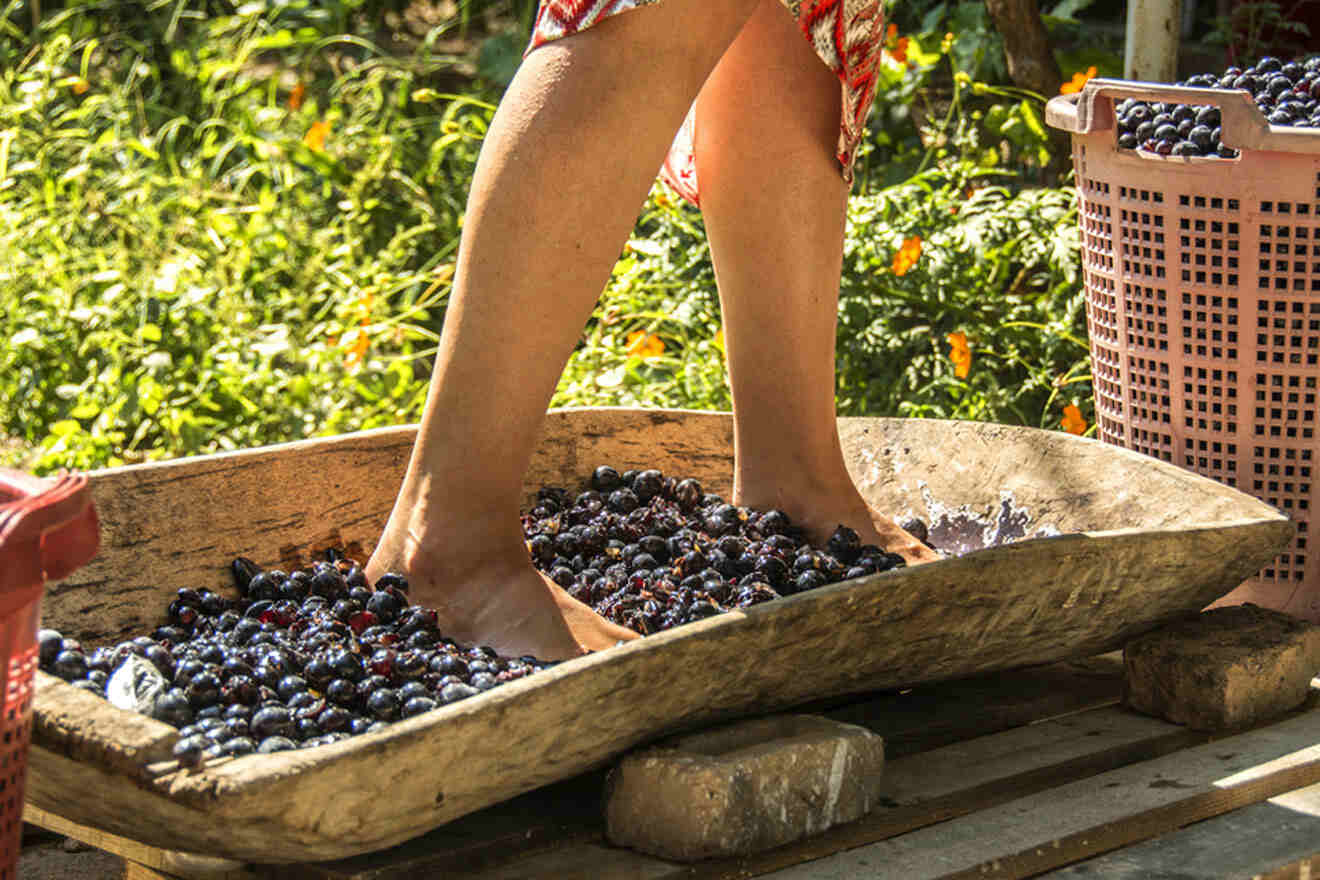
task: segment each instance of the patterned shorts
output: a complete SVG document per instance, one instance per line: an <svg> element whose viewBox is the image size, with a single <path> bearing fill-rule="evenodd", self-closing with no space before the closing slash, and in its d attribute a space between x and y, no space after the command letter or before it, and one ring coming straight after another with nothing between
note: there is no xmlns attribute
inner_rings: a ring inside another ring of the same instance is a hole
<svg viewBox="0 0 1320 880"><path fill-rule="evenodd" d="M818 56L839 78L842 95L841 128L836 151L843 178L851 185L856 152L874 96L884 34L882 6L879 0L781 0ZM528 52L550 41L579 32L608 17L660 0L542 0ZM692 145L694 113L690 110L661 170L661 176L688 201L699 204L695 164Z"/></svg>

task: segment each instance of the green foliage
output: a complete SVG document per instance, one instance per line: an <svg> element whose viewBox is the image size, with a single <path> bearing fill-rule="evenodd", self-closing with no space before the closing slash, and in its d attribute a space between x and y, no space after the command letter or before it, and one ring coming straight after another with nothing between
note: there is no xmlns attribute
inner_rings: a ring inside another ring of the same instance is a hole
<svg viewBox="0 0 1320 880"><path fill-rule="evenodd" d="M1056 427L1065 403L1079 403L1091 422L1084 305L1078 276L1075 195L1070 188L1013 191L998 182L1007 175L966 163L924 171L907 182L852 199L841 292L836 363L840 414L962 418ZM658 186L581 343L561 379L554 405L648 405L727 409L732 403L724 372L719 309L699 215ZM964 332L974 354L968 377L956 377L945 336ZM905 239L920 237L923 248L915 266L899 277L892 262ZM654 334L663 344L663 353L648 358L629 352L637 334Z"/></svg>
<svg viewBox="0 0 1320 880"><path fill-rule="evenodd" d="M220 451L415 420L421 412L475 159L494 109L490 102L448 91L465 69L496 85L509 75L520 38L483 37L464 58L433 51L439 35L467 26L462 20L437 26L409 55L386 54L361 25L391 2L299 0L233 6L220 0L71 3L34 27L16 2L0 11L0 328L9 344L0 348L0 457L42 471ZM1091 422L1072 190L1034 187L1049 156L1037 98L969 76L953 39L916 35L906 45L906 64L887 58L853 197L839 316L838 394L841 413L957 417L1056 426L1065 402L1079 402ZM658 184L560 383L554 404L729 407L718 301L700 215ZM967 377L956 377L945 338L965 333L974 358ZM895 272L894 253L918 236L923 250L910 271Z"/></svg>
<svg viewBox="0 0 1320 880"><path fill-rule="evenodd" d="M959 163L923 172L902 185L854 201L841 295L838 353L840 410L847 413L976 419L1047 427L1057 425L1063 407L1080 389L1064 397L1064 386L1087 381L1084 304L1076 263L1077 235L1073 193L1069 188L1016 190L1002 185L1004 174ZM957 377L947 341L948 333L964 333L973 355L968 377ZM905 240L921 240L921 255L912 268L899 276L893 269L893 257Z"/></svg>
<svg viewBox="0 0 1320 880"><path fill-rule="evenodd" d="M920 107L922 88L951 50L926 51L915 37L907 43L908 65L885 62L871 137L862 147L851 205L840 296L837 350L837 395L840 414L965 418L1056 428L1066 403L1078 404L1089 424L1093 422L1074 191L1070 188L1026 188L1022 183L1050 159L1038 99L1016 89L985 85L953 67L954 90L936 119L931 105ZM732 403L725 376L714 276L699 213L657 185L580 345L571 357L555 398L555 405L647 405L727 409ZM946 340L948 333L964 333L974 356L969 376L957 377ZM905 240L921 240L921 254L912 268L899 275L892 262ZM651 333L663 343L663 352L645 357L629 341ZM886 95L907 111L896 117Z"/></svg>
<svg viewBox="0 0 1320 880"><path fill-rule="evenodd" d="M288 91L300 81L299 71L248 64L260 53L303 40L280 29L278 17L212 18L173 45L170 80L188 83L185 115L159 99L164 80L130 42L73 41L76 20L65 18L35 52L0 76L0 331L11 343L0 351L0 431L40 449L37 469L206 452L398 422L416 412L425 392L425 363L448 288L448 266L463 214L463 191L493 108L470 98L447 99L417 87L413 69L376 56L331 79L309 82L300 109L289 109ZM311 134L319 125L327 133L323 145Z"/></svg>

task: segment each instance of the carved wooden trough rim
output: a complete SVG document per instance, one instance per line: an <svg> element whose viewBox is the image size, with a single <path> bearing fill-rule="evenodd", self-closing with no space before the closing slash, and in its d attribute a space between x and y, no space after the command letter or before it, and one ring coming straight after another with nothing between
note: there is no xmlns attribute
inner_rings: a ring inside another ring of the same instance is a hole
<svg viewBox="0 0 1320 880"><path fill-rule="evenodd" d="M1291 538L1293 525L1274 507L1155 458L1062 433L979 423L888 419L842 419L839 427L854 480L881 509L922 513L923 498L990 511L1005 493L1063 532L833 586L695 623L571 662L365 736L314 749L217 760L196 771L181 771L168 759L177 731L41 674L37 690L26 796L43 810L155 846L257 862L314 861L350 856L396 844L480 808L607 762L640 742L692 726L853 692L915 684L1099 653L1222 596L1272 558ZM388 515L415 434L409 426L92 474L105 532L102 556L71 578L47 589L45 622L86 640L113 639L154 626L164 597L179 585L225 587L224 561L242 553L270 565L339 540L369 547ZM728 413L618 409L552 410L526 485L568 484L602 462L697 476L712 491L729 491L732 427Z"/></svg>

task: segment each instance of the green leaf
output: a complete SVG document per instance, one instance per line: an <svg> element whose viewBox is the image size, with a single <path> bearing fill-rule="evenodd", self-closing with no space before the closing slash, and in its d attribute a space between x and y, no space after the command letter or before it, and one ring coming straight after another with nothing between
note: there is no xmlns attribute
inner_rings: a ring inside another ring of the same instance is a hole
<svg viewBox="0 0 1320 880"><path fill-rule="evenodd" d="M127 141L126 145L130 148L151 160L156 161L160 159L160 154L154 149L145 143L138 139L134 138Z"/></svg>
<svg viewBox="0 0 1320 880"><path fill-rule="evenodd" d="M1023 119L1032 132L1038 138L1043 141L1048 141L1049 137L1029 100L1023 99L1019 105L1020 112Z"/></svg>
<svg viewBox="0 0 1320 880"><path fill-rule="evenodd" d="M1078 13L1092 6L1097 0L1061 0L1047 14L1051 17L1062 19L1075 19Z"/></svg>
<svg viewBox="0 0 1320 880"><path fill-rule="evenodd" d="M70 411L70 416L75 419L88 419L93 418L101 413L101 407L97 404L88 402L79 405Z"/></svg>

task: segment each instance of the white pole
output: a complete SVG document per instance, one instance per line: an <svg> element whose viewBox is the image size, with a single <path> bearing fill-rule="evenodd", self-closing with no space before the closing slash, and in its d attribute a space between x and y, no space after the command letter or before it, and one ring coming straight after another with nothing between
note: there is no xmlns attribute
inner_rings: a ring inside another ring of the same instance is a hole
<svg viewBox="0 0 1320 880"><path fill-rule="evenodd" d="M1181 15L1180 0L1129 0L1127 9L1124 72L1125 79L1148 82L1171 83L1176 81Z"/></svg>

